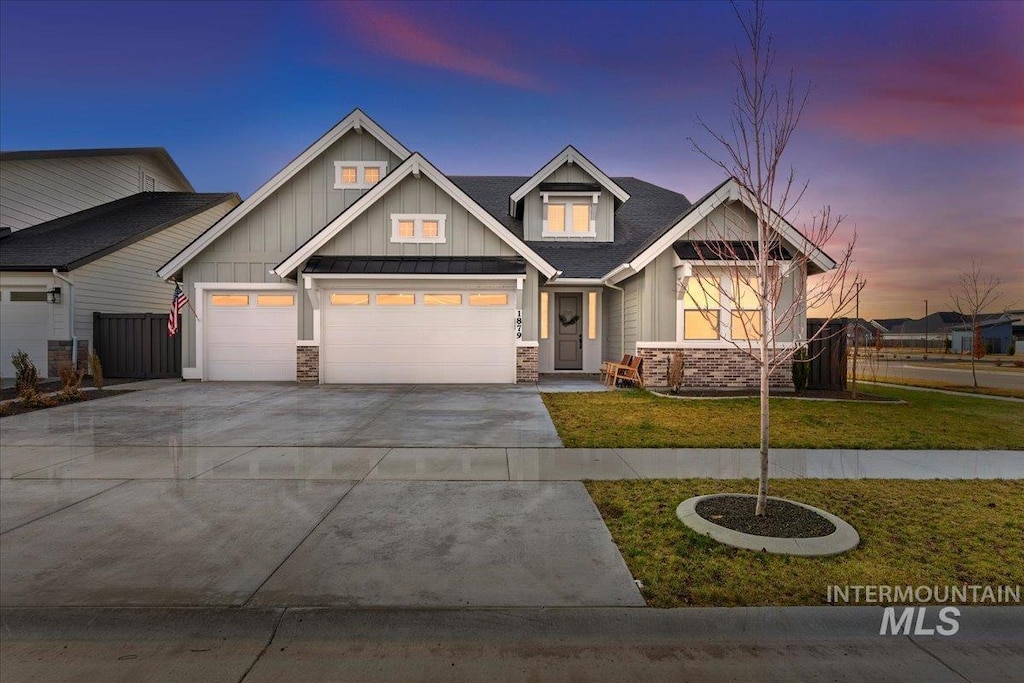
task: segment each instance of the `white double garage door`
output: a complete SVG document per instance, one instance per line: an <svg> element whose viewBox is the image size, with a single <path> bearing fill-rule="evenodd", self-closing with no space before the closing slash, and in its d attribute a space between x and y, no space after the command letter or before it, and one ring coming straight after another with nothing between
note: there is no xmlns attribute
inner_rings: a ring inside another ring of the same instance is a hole
<svg viewBox="0 0 1024 683"><path fill-rule="evenodd" d="M516 374L515 347L516 290L468 290L446 287L423 289L350 289L321 291L321 376L324 383L514 383ZM206 378L214 380L295 380L297 315L293 292L210 292L207 296L205 331Z"/></svg>

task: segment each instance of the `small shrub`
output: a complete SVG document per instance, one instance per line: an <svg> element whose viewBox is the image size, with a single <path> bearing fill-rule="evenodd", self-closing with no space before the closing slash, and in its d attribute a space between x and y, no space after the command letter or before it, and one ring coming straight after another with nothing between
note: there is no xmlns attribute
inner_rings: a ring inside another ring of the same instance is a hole
<svg viewBox="0 0 1024 683"><path fill-rule="evenodd" d="M35 396L38 392L38 381L39 383L38 371L26 352L19 348L11 357L11 361L16 371L16 387L18 396L23 399L27 399Z"/></svg>
<svg viewBox="0 0 1024 683"><path fill-rule="evenodd" d="M668 370L668 380L669 388L674 392L678 392L683 380L683 354L677 351L672 354Z"/></svg>
<svg viewBox="0 0 1024 683"><path fill-rule="evenodd" d="M57 398L61 401L74 401L79 400L83 397L83 393L80 388L85 373L77 371L68 363L59 365L58 372L63 385L61 390L57 394Z"/></svg>
<svg viewBox="0 0 1024 683"><path fill-rule="evenodd" d="M91 377L93 387L98 390L103 388L105 381L104 379L102 365L99 357L95 350L91 350L89 358L89 361Z"/></svg>
<svg viewBox="0 0 1024 683"><path fill-rule="evenodd" d="M1015 354L1015 348L1016 344L1014 340L1011 340L1009 347L1007 351L1007 356L1014 356Z"/></svg>
<svg viewBox="0 0 1024 683"><path fill-rule="evenodd" d="M808 359L807 347L802 347L794 354L792 365L792 379L795 391L798 393L804 391L807 385L810 369L810 362Z"/></svg>

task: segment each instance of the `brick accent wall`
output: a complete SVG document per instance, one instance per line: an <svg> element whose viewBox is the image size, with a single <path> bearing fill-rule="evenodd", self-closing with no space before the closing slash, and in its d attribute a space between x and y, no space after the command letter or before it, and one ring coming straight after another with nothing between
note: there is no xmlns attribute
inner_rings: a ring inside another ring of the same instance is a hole
<svg viewBox="0 0 1024 683"><path fill-rule="evenodd" d="M72 360L72 340L48 340L47 359L47 376L51 378L59 378L58 369L62 364L70 364ZM84 339L78 339L78 372L88 369L89 341Z"/></svg>
<svg viewBox="0 0 1024 683"><path fill-rule="evenodd" d="M760 381L757 363L745 353L734 348L712 349L701 349L641 348L638 355L643 359L643 375L646 386L655 387L668 387L668 372L673 352L681 353L683 357L683 377L682 388L699 389L719 389L758 388ZM780 389L792 389L791 363L787 361L770 376L770 387Z"/></svg>
<svg viewBox="0 0 1024 683"><path fill-rule="evenodd" d="M538 381L539 356L539 347L535 346L518 346L516 349L516 383L534 383Z"/></svg>
<svg viewBox="0 0 1024 683"><path fill-rule="evenodd" d="M296 380L302 382L319 382L319 346L297 346L296 367Z"/></svg>

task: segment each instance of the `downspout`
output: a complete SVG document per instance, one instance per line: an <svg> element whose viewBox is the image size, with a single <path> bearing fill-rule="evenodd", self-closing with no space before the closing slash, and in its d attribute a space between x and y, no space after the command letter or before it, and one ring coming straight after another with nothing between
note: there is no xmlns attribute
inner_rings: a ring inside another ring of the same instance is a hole
<svg viewBox="0 0 1024 683"><path fill-rule="evenodd" d="M74 285L68 278L60 274L56 268L52 268L52 272L53 276L68 284L69 290L69 330L71 334L72 346L72 367L76 373L78 370L78 354L77 337L75 334L75 306Z"/></svg>

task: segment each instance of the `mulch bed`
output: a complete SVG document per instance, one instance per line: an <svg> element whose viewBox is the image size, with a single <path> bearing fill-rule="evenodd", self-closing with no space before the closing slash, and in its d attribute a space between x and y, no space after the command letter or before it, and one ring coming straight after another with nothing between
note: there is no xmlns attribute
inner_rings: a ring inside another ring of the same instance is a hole
<svg viewBox="0 0 1024 683"><path fill-rule="evenodd" d="M82 398L73 401L61 402L51 406L29 406L19 401L13 401L9 403L4 403L0 409L0 418L43 410L51 408L105 398L134 392L134 390L121 390L113 391L95 390L83 392Z"/></svg>
<svg viewBox="0 0 1024 683"><path fill-rule="evenodd" d="M766 504L765 516L755 516L756 498L743 496L717 496L699 502L696 506L696 513L705 520L738 532L761 536L783 538L810 538L826 536L835 532L836 526L813 511L788 502L769 499Z"/></svg>
<svg viewBox="0 0 1024 683"><path fill-rule="evenodd" d="M800 392L786 391L772 391L771 398L827 399L832 400L879 402L899 402L898 399L880 396L858 391L856 397L849 391L815 390L805 390ZM706 389L684 389L677 392L668 391L664 392L669 395L682 397L705 398L748 397L756 398L760 396L759 389L724 389L720 390Z"/></svg>
<svg viewBox="0 0 1024 683"><path fill-rule="evenodd" d="M62 387L62 381L59 379L48 379L39 381L37 389L41 393L47 393L59 391ZM110 386L141 381L135 378L108 378L104 382L105 386ZM17 391L16 387L10 387L0 390L0 400L7 400L17 398ZM93 386L91 377L84 377L82 383L81 388L89 388Z"/></svg>

